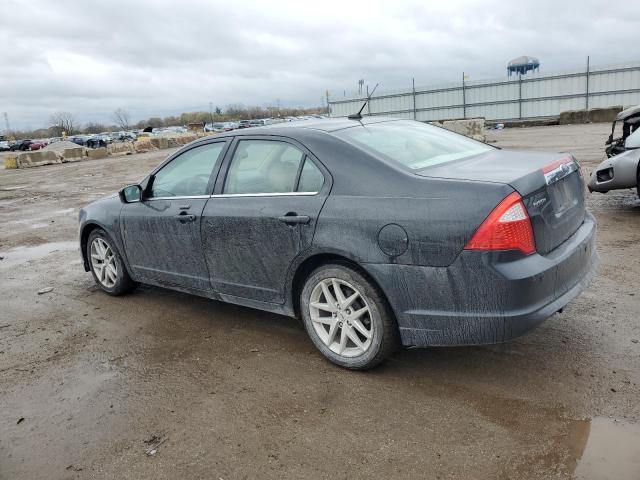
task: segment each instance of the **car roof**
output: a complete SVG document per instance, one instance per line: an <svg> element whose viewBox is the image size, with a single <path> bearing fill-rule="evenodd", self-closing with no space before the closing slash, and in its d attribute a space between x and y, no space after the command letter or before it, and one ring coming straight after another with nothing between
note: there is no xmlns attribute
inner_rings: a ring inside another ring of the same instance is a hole
<svg viewBox="0 0 640 480"><path fill-rule="evenodd" d="M217 136L216 138L232 136L271 135L279 136L278 135L296 138L298 134L309 133L315 131L328 133L348 128L384 122L389 122L403 120L396 118L373 118L369 117L356 120L349 119L345 117L340 118L314 119L292 122L285 122L231 131Z"/></svg>
<svg viewBox="0 0 640 480"><path fill-rule="evenodd" d="M636 106L630 107L618 113L615 119L616 121L625 119L640 112L640 105Z"/></svg>

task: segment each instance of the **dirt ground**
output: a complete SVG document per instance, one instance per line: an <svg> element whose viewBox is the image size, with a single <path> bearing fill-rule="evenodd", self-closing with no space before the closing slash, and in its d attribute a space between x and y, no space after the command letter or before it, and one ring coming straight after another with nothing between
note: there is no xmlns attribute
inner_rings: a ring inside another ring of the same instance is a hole
<svg viewBox="0 0 640 480"><path fill-rule="evenodd" d="M338 368L320 358L297 320L145 286L126 297L114 298L101 293L81 266L77 240L77 211L87 203L140 178L172 151L164 151L25 170L0 170L0 479L116 478L120 479L387 478L473 479L490 478L640 478L640 204L633 190L590 195L588 203L598 222L599 273L587 290L564 310L525 337L497 346L402 350L374 371L355 373ZM489 132L489 140L502 147L574 152L587 174L601 159L609 124L511 129Z"/></svg>

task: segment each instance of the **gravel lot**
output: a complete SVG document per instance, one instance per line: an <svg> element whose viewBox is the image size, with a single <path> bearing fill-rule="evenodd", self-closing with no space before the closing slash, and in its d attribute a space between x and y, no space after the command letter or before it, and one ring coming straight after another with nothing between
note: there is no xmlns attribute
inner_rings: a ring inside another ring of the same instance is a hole
<svg viewBox="0 0 640 480"><path fill-rule="evenodd" d="M0 479L116 478L120 479L235 478L572 478L599 478L603 467L614 478L640 478L640 206L634 190L589 195L588 203L598 222L599 273L585 293L531 334L506 344L487 347L445 348L400 351L389 361L371 372L355 373L337 368L320 358L297 320L145 286L129 296L114 299L100 292L81 265L76 239L78 210L87 203L140 178L172 151L164 151L25 170L0 170L0 463ZM587 174L601 160L609 124L511 129L489 132L489 140L502 147L574 152ZM46 286L54 290L39 295Z"/></svg>

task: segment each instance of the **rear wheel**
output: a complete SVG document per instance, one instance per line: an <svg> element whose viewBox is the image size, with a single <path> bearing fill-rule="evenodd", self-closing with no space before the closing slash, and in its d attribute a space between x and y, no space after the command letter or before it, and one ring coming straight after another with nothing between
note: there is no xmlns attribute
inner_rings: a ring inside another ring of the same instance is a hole
<svg viewBox="0 0 640 480"><path fill-rule="evenodd" d="M326 358L338 365L351 369L366 369L377 365L390 355L399 343L397 324L383 296L371 282L357 271L349 266L338 264L332 264L317 268L306 280L300 299L301 313L307 332L314 344Z"/></svg>
<svg viewBox="0 0 640 480"><path fill-rule="evenodd" d="M138 285L131 278L126 269L119 253L114 246L112 241L102 229L96 229L90 233L87 244L87 256L94 279L96 283L102 290L111 295L115 296L125 294L133 290Z"/></svg>

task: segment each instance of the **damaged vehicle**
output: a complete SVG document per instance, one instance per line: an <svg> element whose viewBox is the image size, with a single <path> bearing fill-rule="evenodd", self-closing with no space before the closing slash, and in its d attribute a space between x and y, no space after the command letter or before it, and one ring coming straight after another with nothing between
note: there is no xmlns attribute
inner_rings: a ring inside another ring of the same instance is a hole
<svg viewBox="0 0 640 480"><path fill-rule="evenodd" d="M634 149L640 147L640 137L637 132L640 125L640 105L628 108L620 112L615 118L612 124L612 131L605 144L605 151L608 157L612 157L630 149ZM614 138L616 132L616 126L621 126L621 136Z"/></svg>
<svg viewBox="0 0 640 480"><path fill-rule="evenodd" d="M640 197L640 148L635 147L617 155L607 159L598 165L591 174L588 184L588 188L590 192L594 192L606 193L611 190L637 188L637 193ZM639 145L640 147L640 135L636 135ZM633 135L630 135L627 140L633 139ZM640 133L640 129L636 132Z"/></svg>
<svg viewBox="0 0 640 480"><path fill-rule="evenodd" d="M406 120L347 118L296 122L235 131L200 139L178 150L141 181L80 210L80 243L84 268L106 294L123 295L143 283L300 318L313 344L329 360L348 369L366 369L383 361L399 344L408 347L475 345L503 342L527 332L564 307L585 288L596 262L594 218L585 210L585 187L579 166L571 155L502 150L432 125Z"/></svg>

